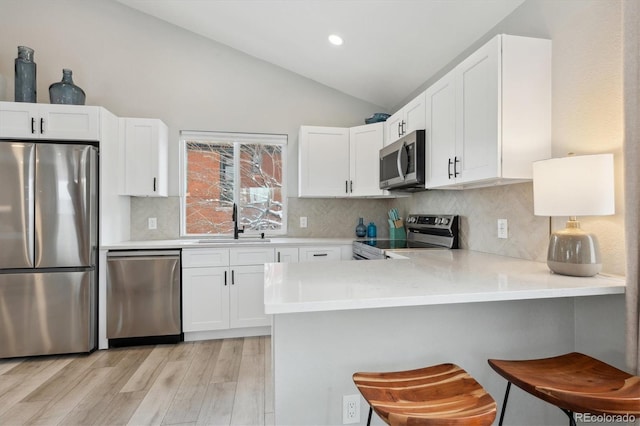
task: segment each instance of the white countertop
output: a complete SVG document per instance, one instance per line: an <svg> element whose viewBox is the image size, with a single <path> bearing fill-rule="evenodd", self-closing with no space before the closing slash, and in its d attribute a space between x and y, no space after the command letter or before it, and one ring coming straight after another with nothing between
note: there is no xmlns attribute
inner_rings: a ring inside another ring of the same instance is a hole
<svg viewBox="0 0 640 426"><path fill-rule="evenodd" d="M218 241L214 238L208 239L202 238L163 240L128 241L103 245L102 244L101 249L108 250L158 249L171 248L224 248L272 245L277 246L295 246L342 245L351 245L355 238L310 238L266 237L269 241L260 242L252 241L245 241L241 238L232 242L222 242Z"/></svg>
<svg viewBox="0 0 640 426"><path fill-rule="evenodd" d="M463 250L423 250L401 252L407 259L307 263L283 263L265 264L265 311L269 314L275 314L406 306L568 297L614 294L622 294L626 291L624 278L601 275L585 278L552 274L544 263Z"/></svg>

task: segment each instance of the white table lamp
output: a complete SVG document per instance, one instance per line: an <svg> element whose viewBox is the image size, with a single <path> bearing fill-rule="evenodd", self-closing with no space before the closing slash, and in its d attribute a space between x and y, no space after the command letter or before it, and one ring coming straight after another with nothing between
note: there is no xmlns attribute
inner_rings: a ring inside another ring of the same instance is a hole
<svg viewBox="0 0 640 426"><path fill-rule="evenodd" d="M600 272L602 267L597 237L582 230L576 216L610 215L615 213L613 159L613 154L599 154L596 155L573 156L533 162L534 214L540 216L570 216L565 229L551 233L548 251L547 264L553 272L564 275L579 276L592 276Z"/></svg>

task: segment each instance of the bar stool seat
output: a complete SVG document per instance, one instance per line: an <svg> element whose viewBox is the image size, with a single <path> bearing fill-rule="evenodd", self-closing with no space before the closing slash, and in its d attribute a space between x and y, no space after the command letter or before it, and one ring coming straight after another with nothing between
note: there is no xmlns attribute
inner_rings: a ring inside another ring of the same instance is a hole
<svg viewBox="0 0 640 426"><path fill-rule="evenodd" d="M478 382L464 370L455 364L447 363L409 371L369 373L359 372L353 375L354 382L361 393L370 405L368 425L371 421L372 409L388 424L393 426L444 425L491 425L496 416L496 403Z"/></svg>
<svg viewBox="0 0 640 426"><path fill-rule="evenodd" d="M550 358L527 360L487 360L490 366L508 381L500 422L502 424L511 382L531 394L562 409L570 417L570 424L575 424L573 412L596 414L627 414L640 415L640 377L632 375L584 354L574 352Z"/></svg>

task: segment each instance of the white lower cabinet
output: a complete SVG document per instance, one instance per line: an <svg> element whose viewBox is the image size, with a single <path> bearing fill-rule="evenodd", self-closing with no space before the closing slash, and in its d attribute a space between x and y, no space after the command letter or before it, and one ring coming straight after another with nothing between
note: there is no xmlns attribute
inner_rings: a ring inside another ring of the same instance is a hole
<svg viewBox="0 0 640 426"><path fill-rule="evenodd" d="M182 285L183 332L218 330L228 329L230 325L229 289L227 276L229 272L227 267L200 267L196 268L183 268Z"/></svg>
<svg viewBox="0 0 640 426"><path fill-rule="evenodd" d="M341 260L350 259L351 245L346 246L315 246L267 248L263 247L223 248L191 248L182 250L182 306L183 332L196 334L195 340L206 338L219 338L219 332L234 332L235 336L247 335L253 330L263 330L255 327L267 327L271 325L271 316L264 313L264 263L288 263ZM194 332L214 332L207 335Z"/></svg>
<svg viewBox="0 0 640 426"><path fill-rule="evenodd" d="M299 247L299 262L335 261L334 260L338 261L341 260L341 255L342 249L338 246L329 246L325 247Z"/></svg>
<svg viewBox="0 0 640 426"><path fill-rule="evenodd" d="M274 262L274 248L234 248L232 249L184 249L182 259L183 277L182 284L183 332L223 330L233 328L269 326L271 321L269 316L264 313L264 263Z"/></svg>
<svg viewBox="0 0 640 426"><path fill-rule="evenodd" d="M267 326L271 324L270 316L265 314L264 309L264 265L254 265L250 266L240 266L231 268L231 282L229 300L230 300L229 319L230 319L229 326L233 328Z"/></svg>
<svg viewBox="0 0 640 426"><path fill-rule="evenodd" d="M276 248L276 262L281 263L299 263L299 249L296 247L284 247L282 248Z"/></svg>

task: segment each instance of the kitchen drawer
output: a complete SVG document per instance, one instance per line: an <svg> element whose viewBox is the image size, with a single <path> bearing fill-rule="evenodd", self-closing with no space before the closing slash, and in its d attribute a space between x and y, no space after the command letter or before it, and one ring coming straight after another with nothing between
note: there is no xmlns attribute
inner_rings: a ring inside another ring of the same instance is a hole
<svg viewBox="0 0 640 426"><path fill-rule="evenodd" d="M229 255L229 249L182 249L182 266L186 268L195 267L209 267L228 266L230 258Z"/></svg>
<svg viewBox="0 0 640 426"><path fill-rule="evenodd" d="M334 247L299 247L299 261L302 262L329 261L337 261L341 260L341 249L338 245Z"/></svg>
<svg viewBox="0 0 640 426"><path fill-rule="evenodd" d="M258 265L267 263L271 263L275 261L275 252L273 248L251 247L239 248L230 249L230 263L232 266L251 265Z"/></svg>

